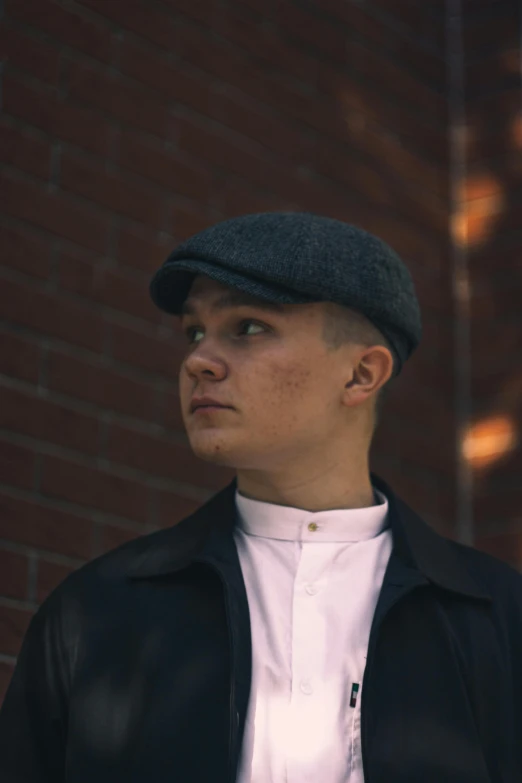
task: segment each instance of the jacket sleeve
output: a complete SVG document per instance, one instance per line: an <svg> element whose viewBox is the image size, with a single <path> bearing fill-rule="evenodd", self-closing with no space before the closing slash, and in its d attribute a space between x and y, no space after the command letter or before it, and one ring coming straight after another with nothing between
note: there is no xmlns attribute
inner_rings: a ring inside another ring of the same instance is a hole
<svg viewBox="0 0 522 783"><path fill-rule="evenodd" d="M65 779L65 763L69 670L69 664L63 636L59 593L55 590L41 605L32 618L23 640L13 675L0 710L0 782L5 783L62 783Z"/></svg>

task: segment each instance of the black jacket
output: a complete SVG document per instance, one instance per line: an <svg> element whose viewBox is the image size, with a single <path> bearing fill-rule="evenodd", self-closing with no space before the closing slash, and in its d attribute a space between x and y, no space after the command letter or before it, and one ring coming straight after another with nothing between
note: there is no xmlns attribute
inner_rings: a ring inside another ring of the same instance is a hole
<svg viewBox="0 0 522 783"><path fill-rule="evenodd" d="M39 607L28 628L0 715L0 781L7 783L230 783L235 779L251 681L251 642L247 596L232 531L235 520L235 480L177 526L140 537L94 560L68 576ZM522 575L492 557L439 536L399 499L383 481L372 475L373 484L388 497L393 547L372 625L361 700L362 748L365 783L522 783Z"/></svg>

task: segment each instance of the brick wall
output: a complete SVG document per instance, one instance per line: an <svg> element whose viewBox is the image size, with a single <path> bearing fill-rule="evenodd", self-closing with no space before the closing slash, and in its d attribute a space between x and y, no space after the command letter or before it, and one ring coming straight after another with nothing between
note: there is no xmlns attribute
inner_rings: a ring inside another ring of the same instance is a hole
<svg viewBox="0 0 522 783"><path fill-rule="evenodd" d="M472 503L460 490L470 464L458 458L455 395L455 324L466 315L454 294L455 238L449 230L457 213L480 197L474 191L452 200L446 13L438 0L371 0L363 2L340 0L81 0L3 0L0 27L1 86L0 155L1 198L0 431L0 689L5 688L29 619L41 601L71 570L128 539L176 523L231 480L234 472L194 459L178 413L177 378L182 346L174 320L156 309L147 296L150 277L176 243L212 222L246 212L279 209L314 211L359 224L392 244L412 270L424 315L425 334L422 346L395 382L373 450L373 467L439 531L457 538L459 517ZM502 280L513 276L515 238L501 260L482 246L467 259L481 275L472 286L484 315L473 320L473 339L479 341L491 322L487 289L492 266L498 276L498 297L511 296L511 317L516 318L516 299ZM474 414L481 416L498 406L495 372L512 381L514 354L495 355L495 342L481 376L474 377ZM487 115L500 98L479 94L492 54L482 3L474 28L481 43L466 64L477 85L468 102ZM495 505L501 481L516 480L516 451L509 462L496 463L480 490ZM475 153L477 166L498 153L508 126L507 113ZM519 125L511 159L506 151L496 170L498 190L507 188L521 138ZM495 528L495 514L485 518L479 501L481 533ZM516 499L503 518L516 529ZM489 75L489 92L499 92L498 77ZM511 233L517 237L514 194ZM461 399L472 400L462 385Z"/></svg>
<svg viewBox="0 0 522 783"><path fill-rule="evenodd" d="M520 48L522 25L522 2L505 2L469 4L464 36L465 66L466 176L462 194L462 212L466 222L467 235L463 243L466 249L470 296L470 415L469 454L471 462L470 504L475 545L522 569L522 186L522 53Z"/></svg>

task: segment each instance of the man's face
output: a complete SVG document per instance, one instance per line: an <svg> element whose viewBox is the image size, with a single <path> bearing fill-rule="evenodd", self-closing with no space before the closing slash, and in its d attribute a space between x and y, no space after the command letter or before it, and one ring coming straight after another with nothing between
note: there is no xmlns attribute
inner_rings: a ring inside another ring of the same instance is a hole
<svg viewBox="0 0 522 783"><path fill-rule="evenodd" d="M194 330L185 336L187 351L180 370L179 387L182 415L192 450L202 459L237 469L271 470L284 468L289 460L298 461L312 450L320 457L336 439L347 437L340 427L343 420L342 392L344 380L350 377L349 357L356 352L349 347L329 353L322 339L323 303L283 305L276 311L260 308L255 303L237 306L229 302L224 308L214 309L214 305L226 294L241 295L238 291L199 274L191 285L186 304L193 305L194 313L182 316L182 331ZM234 408L208 412L190 413L192 395L207 395Z"/></svg>

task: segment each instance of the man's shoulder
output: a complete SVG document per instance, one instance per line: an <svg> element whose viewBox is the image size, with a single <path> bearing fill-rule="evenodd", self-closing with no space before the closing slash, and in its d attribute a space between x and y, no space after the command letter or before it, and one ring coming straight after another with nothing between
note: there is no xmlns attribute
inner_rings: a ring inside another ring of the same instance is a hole
<svg viewBox="0 0 522 783"><path fill-rule="evenodd" d="M471 546L448 539L446 540L470 575L474 578L478 585L485 589L491 596L494 602L507 600L511 606L518 605L522 617L522 573L506 562L488 553Z"/></svg>
<svg viewBox="0 0 522 783"><path fill-rule="evenodd" d="M172 541L174 526L140 535L112 549L93 558L66 576L50 593L42 604L55 607L59 604L68 606L72 604L85 605L93 601L104 600L109 602L113 595L122 595L130 581L127 574L128 570L150 546L161 547Z"/></svg>

